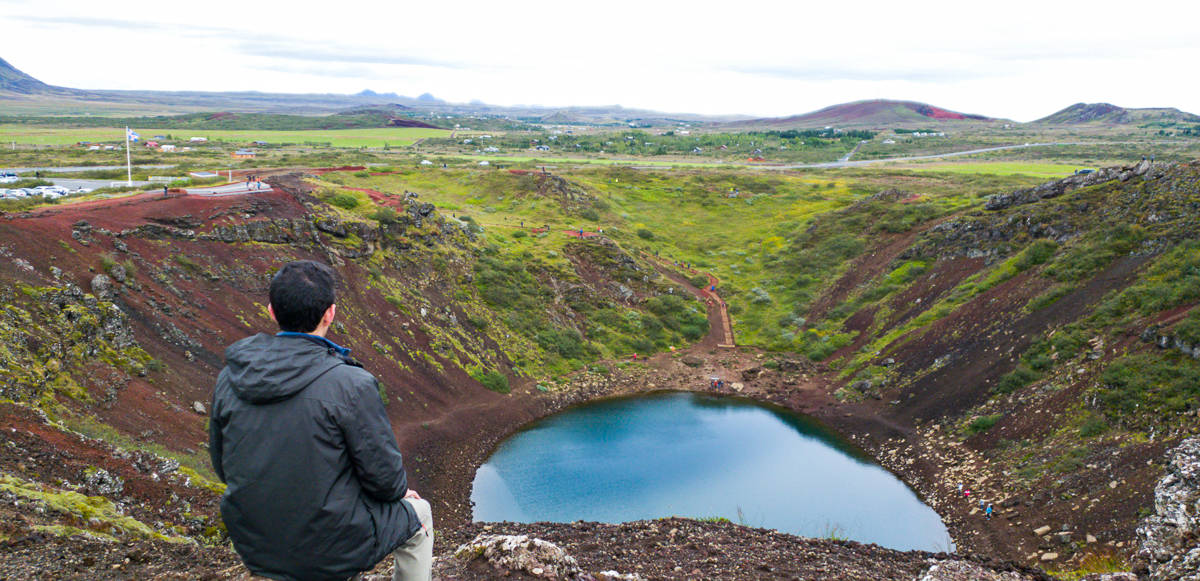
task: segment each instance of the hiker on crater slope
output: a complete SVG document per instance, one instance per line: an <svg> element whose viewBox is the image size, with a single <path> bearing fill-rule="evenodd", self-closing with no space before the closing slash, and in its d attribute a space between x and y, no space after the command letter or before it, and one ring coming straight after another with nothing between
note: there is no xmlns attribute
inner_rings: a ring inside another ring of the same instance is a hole
<svg viewBox="0 0 1200 581"><path fill-rule="evenodd" d="M379 393L379 384L345 349L324 337L336 315L334 273L329 267L309 260L287 263L270 282L268 312L282 331L277 334L258 334L238 341L226 350L227 365L218 377L211 408L210 453L215 472L227 486L221 502L221 513L235 548L251 573L272 579L304 581L345 580L373 567L391 552L396 560L394 580L427 581L431 578L432 524L430 504L409 488L401 454Z"/></svg>

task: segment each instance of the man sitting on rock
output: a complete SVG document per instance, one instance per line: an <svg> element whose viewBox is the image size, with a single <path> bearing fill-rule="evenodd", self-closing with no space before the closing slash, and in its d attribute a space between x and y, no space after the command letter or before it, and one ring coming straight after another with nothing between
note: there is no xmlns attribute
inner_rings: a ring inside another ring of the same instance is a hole
<svg viewBox="0 0 1200 581"><path fill-rule="evenodd" d="M285 264L270 283L268 312L282 331L276 335L258 334L238 341L225 350L227 364L217 379L210 417L210 452L215 472L227 485L220 510L233 544L248 569L256 575L279 580L344 580L370 569L390 552L396 560L394 580L430 580L433 541L431 507L408 487L401 454L378 390L378 381L341 347L324 337L336 316L334 272L328 267L308 260Z"/></svg>

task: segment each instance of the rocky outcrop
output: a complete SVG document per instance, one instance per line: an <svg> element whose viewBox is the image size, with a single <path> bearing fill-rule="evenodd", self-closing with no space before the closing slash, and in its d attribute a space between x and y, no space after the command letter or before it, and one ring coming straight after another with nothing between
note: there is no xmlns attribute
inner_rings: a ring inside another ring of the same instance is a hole
<svg viewBox="0 0 1200 581"><path fill-rule="evenodd" d="M1165 475L1155 488L1155 513L1144 520L1137 530L1140 547L1138 558L1140 572L1148 575L1149 581L1200 581L1200 438L1193 437L1184 441L1170 453L1170 462Z"/></svg>
<svg viewBox="0 0 1200 581"><path fill-rule="evenodd" d="M1200 345L1195 345L1170 333L1164 331L1160 325L1152 325L1143 331L1140 337L1142 341L1153 343L1160 349L1175 349L1186 355L1196 359L1200 359Z"/></svg>
<svg viewBox="0 0 1200 581"><path fill-rule="evenodd" d="M954 560L936 562L920 577L918 581L1024 581L1036 578L1016 571L997 571L966 561Z"/></svg>
<svg viewBox="0 0 1200 581"><path fill-rule="evenodd" d="M1049 182L1030 188L1018 190L1007 194L995 194L988 197L984 209L994 211L1018 205L1033 203L1043 199L1055 198L1073 190L1115 180L1126 181L1136 176L1156 177L1166 170L1168 164L1156 164L1146 159L1133 166L1121 168L1111 167L1084 174L1077 174L1055 181Z"/></svg>
<svg viewBox="0 0 1200 581"><path fill-rule="evenodd" d="M576 560L563 549L554 543L525 535L506 535L482 534L455 550L454 559L471 565L480 565L499 577L508 577L514 574L550 579L577 579L583 581L639 581L643 578L636 574L622 574L611 570L592 573L583 571Z"/></svg>

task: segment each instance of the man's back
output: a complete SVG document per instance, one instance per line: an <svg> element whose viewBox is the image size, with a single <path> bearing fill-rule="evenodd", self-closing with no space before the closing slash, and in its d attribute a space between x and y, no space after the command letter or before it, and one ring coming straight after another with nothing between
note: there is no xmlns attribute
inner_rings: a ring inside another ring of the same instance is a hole
<svg viewBox="0 0 1200 581"><path fill-rule="evenodd" d="M400 501L408 490L402 460L381 402L375 379L318 337L308 335L278 336L260 334L235 343L226 352L227 366L220 374L214 395L210 428L210 451L216 471L228 487L220 510L235 546L249 569L257 574L278 579L344 579L372 566L421 528L411 504Z"/></svg>

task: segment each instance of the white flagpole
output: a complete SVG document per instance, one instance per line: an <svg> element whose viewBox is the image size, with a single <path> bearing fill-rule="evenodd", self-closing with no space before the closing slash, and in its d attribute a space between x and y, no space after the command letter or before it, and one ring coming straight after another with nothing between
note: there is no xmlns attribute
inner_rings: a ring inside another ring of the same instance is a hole
<svg viewBox="0 0 1200 581"><path fill-rule="evenodd" d="M132 187L131 166L131 157L130 150L129 133L129 129L127 125L125 135L127 159L127 187Z"/></svg>

